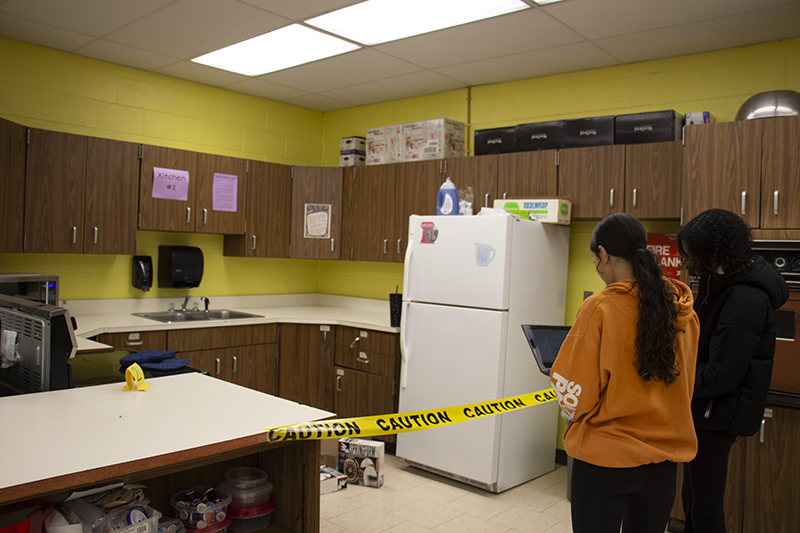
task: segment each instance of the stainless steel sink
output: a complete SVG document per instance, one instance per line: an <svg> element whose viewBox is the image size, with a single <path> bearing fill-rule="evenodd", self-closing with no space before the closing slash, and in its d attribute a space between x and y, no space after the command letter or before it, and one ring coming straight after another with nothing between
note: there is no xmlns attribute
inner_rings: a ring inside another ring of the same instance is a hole
<svg viewBox="0 0 800 533"><path fill-rule="evenodd" d="M132 315L142 317L166 323L181 322L211 321L216 320L226 320L262 317L262 315L251 314L237 311L225 310L214 310L204 311L199 310L195 311L176 311L145 313L135 313Z"/></svg>

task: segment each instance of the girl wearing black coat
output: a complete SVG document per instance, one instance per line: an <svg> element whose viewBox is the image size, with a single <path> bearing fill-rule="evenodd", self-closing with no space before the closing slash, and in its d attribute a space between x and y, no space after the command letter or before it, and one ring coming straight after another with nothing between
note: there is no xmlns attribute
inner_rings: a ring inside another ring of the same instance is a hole
<svg viewBox="0 0 800 533"><path fill-rule="evenodd" d="M771 379L777 325L772 312L788 299L789 290L781 275L761 257L752 254L750 229L740 217L726 210L710 209L693 218L677 235L679 251L691 274L701 276L694 306L700 321L700 331L692 408L693 419L698 439L698 453L694 460L684 465L682 500L686 516L685 533L725 533L724 502L728 457L733 442L740 436L750 436L758 431L763 415Z"/></svg>

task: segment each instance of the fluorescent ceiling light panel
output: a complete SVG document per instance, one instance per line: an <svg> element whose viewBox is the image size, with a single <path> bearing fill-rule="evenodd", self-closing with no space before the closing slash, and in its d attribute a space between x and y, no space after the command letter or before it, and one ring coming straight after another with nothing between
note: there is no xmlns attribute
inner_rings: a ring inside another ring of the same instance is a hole
<svg viewBox="0 0 800 533"><path fill-rule="evenodd" d="M533 0L536 4L540 5L544 5L554 3L564 1L562 0Z"/></svg>
<svg viewBox="0 0 800 533"><path fill-rule="evenodd" d="M257 76L307 63L359 49L357 45L297 24L293 24L274 31L240 42L193 59L191 61L213 67L249 76Z"/></svg>
<svg viewBox="0 0 800 533"><path fill-rule="evenodd" d="M374 45L464 24L530 8L530 6L519 0L370 0L307 20L306 23L326 31L366 45Z"/></svg>

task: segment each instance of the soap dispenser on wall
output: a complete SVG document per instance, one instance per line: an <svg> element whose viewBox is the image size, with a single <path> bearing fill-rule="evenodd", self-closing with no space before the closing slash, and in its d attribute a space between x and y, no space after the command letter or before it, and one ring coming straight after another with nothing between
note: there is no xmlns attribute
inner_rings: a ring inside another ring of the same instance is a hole
<svg viewBox="0 0 800 533"><path fill-rule="evenodd" d="M148 292L152 286L153 276L152 260L150 256L133 256L132 281L132 286L145 292Z"/></svg>

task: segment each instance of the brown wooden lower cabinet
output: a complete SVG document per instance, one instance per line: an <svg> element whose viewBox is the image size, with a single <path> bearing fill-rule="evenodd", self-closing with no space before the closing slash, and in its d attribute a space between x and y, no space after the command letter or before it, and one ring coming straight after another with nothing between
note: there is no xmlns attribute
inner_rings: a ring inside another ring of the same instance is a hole
<svg viewBox="0 0 800 533"><path fill-rule="evenodd" d="M167 349L167 331L145 331L143 332L107 333L99 335L96 340L101 343L112 346L117 350L128 350L135 352L146 350L163 351Z"/></svg>
<svg viewBox="0 0 800 533"><path fill-rule="evenodd" d="M734 444L731 451L725 500L726 525L728 533L783 533L800 530L800 433L800 404L796 407L767 405L761 431L754 436L740 439ZM684 514L680 500L681 495L682 471L679 466L676 500L671 514L670 531L683 531Z"/></svg>
<svg viewBox="0 0 800 533"><path fill-rule="evenodd" d="M382 376L354 370L337 366L335 370L334 410L339 418L347 418L385 414L394 412L393 403L393 380Z"/></svg>
<svg viewBox="0 0 800 533"><path fill-rule="evenodd" d="M326 325L282 324L280 335L280 363L278 393L280 397L306 405L329 411L333 411L333 386L330 377L333 371L334 337L335 327Z"/></svg>

